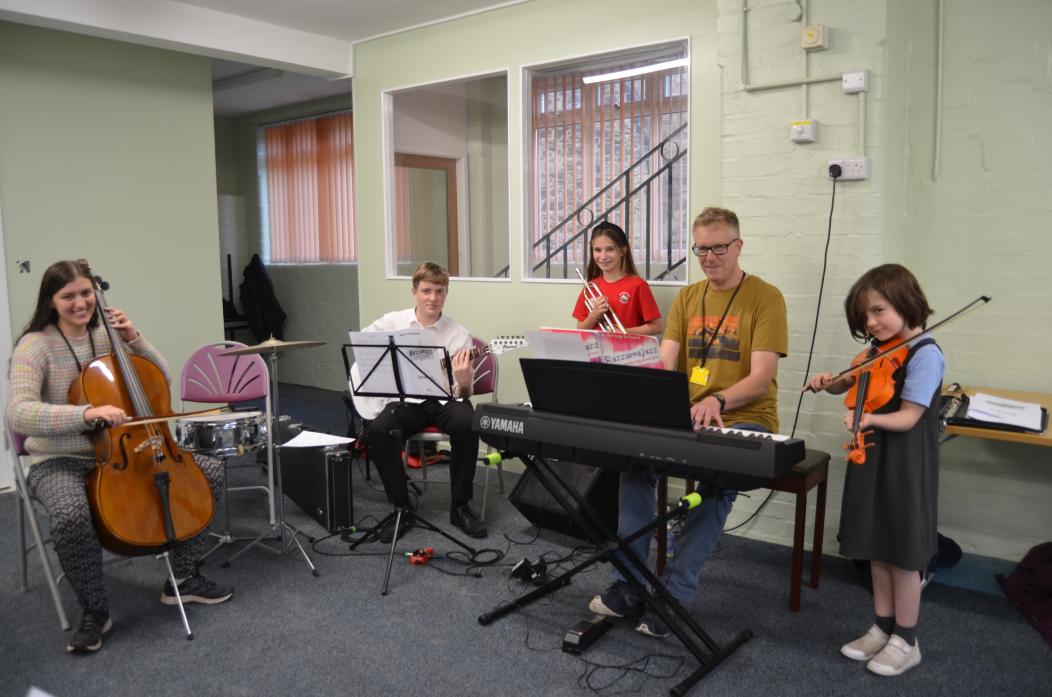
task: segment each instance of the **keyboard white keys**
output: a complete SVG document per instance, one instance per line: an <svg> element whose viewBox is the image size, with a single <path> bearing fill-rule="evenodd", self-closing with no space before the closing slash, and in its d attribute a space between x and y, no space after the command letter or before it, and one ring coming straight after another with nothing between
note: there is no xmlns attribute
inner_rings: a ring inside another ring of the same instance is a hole
<svg viewBox="0 0 1052 697"><path fill-rule="evenodd" d="M749 438L756 438L769 439L775 441L788 441L790 437L782 434L770 433L766 433L757 431L740 429L729 427L704 427L699 431L708 431L741 436Z"/></svg>

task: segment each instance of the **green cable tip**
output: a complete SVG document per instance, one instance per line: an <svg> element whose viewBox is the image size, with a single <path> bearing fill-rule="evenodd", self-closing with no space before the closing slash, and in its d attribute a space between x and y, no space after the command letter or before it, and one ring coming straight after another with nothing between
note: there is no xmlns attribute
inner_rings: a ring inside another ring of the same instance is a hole
<svg viewBox="0 0 1052 697"><path fill-rule="evenodd" d="M494 452L493 453L489 453L484 457L485 463L491 466L496 466L502 462L502 458L500 453Z"/></svg>
<svg viewBox="0 0 1052 697"><path fill-rule="evenodd" d="M686 496L681 499L681 501L687 504L688 509L692 509L698 507L702 502L702 497L700 493L696 492L692 492Z"/></svg>

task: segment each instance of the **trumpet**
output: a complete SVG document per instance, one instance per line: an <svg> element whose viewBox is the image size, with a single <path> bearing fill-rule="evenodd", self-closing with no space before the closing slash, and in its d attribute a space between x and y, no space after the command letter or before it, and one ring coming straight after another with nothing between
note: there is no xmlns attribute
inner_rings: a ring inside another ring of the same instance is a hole
<svg viewBox="0 0 1052 697"><path fill-rule="evenodd" d="M593 282L587 281L579 268L575 269L584 286L584 294L585 304L590 313L598 301L604 297L597 285ZM624 326L614 311L610 309L600 317L597 326L603 331L621 333L627 333Z"/></svg>

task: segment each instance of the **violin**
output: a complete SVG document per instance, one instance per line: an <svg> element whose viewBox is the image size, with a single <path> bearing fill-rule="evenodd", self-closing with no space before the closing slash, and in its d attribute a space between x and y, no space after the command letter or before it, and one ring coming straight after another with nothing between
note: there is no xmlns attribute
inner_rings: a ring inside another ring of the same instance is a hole
<svg viewBox="0 0 1052 697"><path fill-rule="evenodd" d="M851 367L834 375L828 385L856 373L858 378L845 397L845 405L853 411L852 439L844 445L848 452L848 461L858 465L865 462L865 449L874 445L866 442L866 436L871 435L872 431L861 432L859 425L863 413L871 413L887 404L894 395L895 387L892 375L904 362L911 346L935 330L990 302L990 296L982 296L913 337L906 339L893 339L859 353L852 361ZM801 392L816 391L811 385L806 385Z"/></svg>
<svg viewBox="0 0 1052 697"><path fill-rule="evenodd" d="M169 386L164 371L147 359L130 353L123 339L108 322L103 290L109 286L98 276L93 276L97 313L109 337L113 352L93 359L70 386L68 400L71 404L114 405L138 421L128 422L118 427L96 428L93 435L97 465L88 476L88 498L96 530L103 546L120 554L134 556L160 552L201 533L212 519L214 502L208 480L191 455L177 447L165 420L151 417L171 415Z"/></svg>
<svg viewBox="0 0 1052 697"><path fill-rule="evenodd" d="M866 367L860 369L855 384L850 388L845 396L844 403L848 409L853 410L852 437L844 446L848 451L847 460L852 463L862 465L865 461L865 449L875 444L866 442L866 437L872 434L872 431L860 431L860 421L863 413L872 413L882 408L890 402L895 394L894 372L903 365L910 350L909 346L900 341L893 339L859 353L852 362L852 369L866 362ZM880 356L874 361L870 361L875 356Z"/></svg>

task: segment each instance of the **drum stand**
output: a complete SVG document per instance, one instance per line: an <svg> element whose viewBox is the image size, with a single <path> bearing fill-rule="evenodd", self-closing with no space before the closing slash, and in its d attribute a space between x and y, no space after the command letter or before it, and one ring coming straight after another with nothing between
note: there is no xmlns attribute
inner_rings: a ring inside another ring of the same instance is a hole
<svg viewBox="0 0 1052 697"><path fill-rule="evenodd" d="M273 512L273 491L271 486L256 485L238 486L232 488L228 486L228 473L227 462L230 457L220 457L224 467L223 492L224 520L224 529L222 533L208 532L212 537L216 538L215 544L199 558L200 563L204 563L205 559L226 545L246 541L258 541L262 539L277 541L282 538L278 535L267 537L235 536L231 534L230 528L229 501L229 493L233 491L261 490L267 493L268 499L268 509ZM269 419L270 409L270 396L269 391L265 398L267 419ZM261 547L276 554L280 554L280 550L265 545ZM227 560L222 566L228 567L231 560ZM271 512L271 525L274 525L274 516ZM258 446L252 448L250 452L257 452ZM205 455L211 455L212 453L201 451ZM267 428L269 435L269 424Z"/></svg>
<svg viewBox="0 0 1052 697"><path fill-rule="evenodd" d="M222 564L225 568L251 548L258 544L265 549L281 554L286 554L295 546L303 557L314 576L321 576L298 539L298 535L302 535L311 543L313 539L286 521L282 483L280 456L280 445L276 446L273 441L279 413L278 396L277 345L260 353L267 353L269 365L270 392L266 400L268 472L270 525L272 529L257 537ZM261 543L273 531L279 532L280 548L276 549Z"/></svg>

